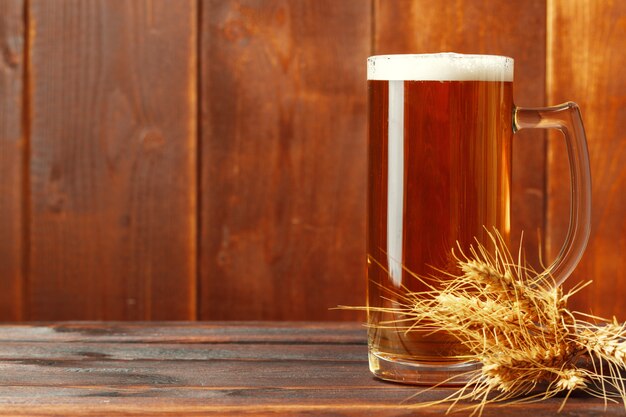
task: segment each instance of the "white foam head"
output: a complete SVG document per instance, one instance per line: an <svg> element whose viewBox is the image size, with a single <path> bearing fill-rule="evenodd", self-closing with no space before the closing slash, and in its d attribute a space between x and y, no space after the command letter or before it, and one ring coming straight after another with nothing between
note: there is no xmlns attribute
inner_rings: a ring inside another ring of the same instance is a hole
<svg viewBox="0 0 626 417"><path fill-rule="evenodd" d="M367 80L401 80L436 81L513 81L514 60L510 57L490 55L468 55L452 53L440 53L436 54L422 54L382 55L369 57L367 61Z"/></svg>

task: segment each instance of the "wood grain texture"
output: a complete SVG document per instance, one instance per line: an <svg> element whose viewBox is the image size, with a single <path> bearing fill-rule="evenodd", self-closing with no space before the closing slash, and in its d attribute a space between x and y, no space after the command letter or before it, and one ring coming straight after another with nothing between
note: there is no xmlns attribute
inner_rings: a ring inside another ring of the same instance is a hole
<svg viewBox="0 0 626 417"><path fill-rule="evenodd" d="M369 2L360 0L244 1L207 0L202 2L201 48L202 52L201 89L202 93L201 174L200 318L205 319L351 319L361 316L355 312L327 310L339 304L362 305L365 301L364 267L365 241L366 123L365 60L369 53L371 7Z"/></svg>
<svg viewBox="0 0 626 417"><path fill-rule="evenodd" d="M306 344L364 344L365 329L363 325L339 322L335 323L279 322L265 322L261 324L230 321L226 322L152 322L148 323L116 322L67 322L48 324L16 325L12 326L4 325L0 334L0 342L30 342L34 343L51 342L131 343L180 343L184 344L209 343L268 344L272 343L305 345Z"/></svg>
<svg viewBox="0 0 626 417"><path fill-rule="evenodd" d="M29 26L32 32L30 83L32 87L30 182L32 209L30 221L30 275L28 291L30 319L188 319L195 317L196 165L196 1L181 1L173 8L168 0L97 1L61 0L57 1L33 0L29 2Z"/></svg>
<svg viewBox="0 0 626 417"><path fill-rule="evenodd" d="M161 343L157 342L147 343L99 343L77 341L70 343L44 342L3 342L0 346L0 360L70 360L74 361L102 359L122 361L137 360L196 360L200 361L219 360L247 360L251 361L284 360L335 361L352 361L362 363L367 354L366 343L352 344L347 341L341 343L305 343L278 341L272 340L270 344L262 342L230 343L184 343Z"/></svg>
<svg viewBox="0 0 626 417"><path fill-rule="evenodd" d="M607 317L615 315L621 320L626 320L626 309L623 302L623 295L626 291L626 259L623 254L626 249L626 196L624 190L626 178L626 134L623 127L626 123L626 78L624 71L626 60L623 50L626 43L626 3L617 1L609 2L550 0L548 4L549 56L548 76L550 101L556 103L570 100L578 103L582 112L590 152L593 188L592 236L585 255L575 274L567 281L568 287L582 280L594 280L593 284L573 298L573 307ZM568 168L563 140L558 134L549 141L549 193L547 213L550 225L548 249L552 256L556 256L568 228L569 190Z"/></svg>
<svg viewBox="0 0 626 417"><path fill-rule="evenodd" d="M25 43L24 4L22 0L8 0L0 2L0 289L0 320L18 320L22 318L23 276L23 260L25 245L23 238L23 211L25 207L23 196L25 153L26 139L23 126L24 114L24 88L25 62L24 57Z"/></svg>
<svg viewBox="0 0 626 417"><path fill-rule="evenodd" d="M14 362L0 361L3 371L0 375L0 386L14 385L27 386L171 386L224 388L229 387L278 387L287 388L320 387L333 378L333 386L375 386L376 382L371 378L363 379L363 373L369 372L364 362L339 361L277 360L262 360L261 362L246 360L133 360L132 364L127 361L103 360L99 359L78 361L45 359L21 359Z"/></svg>
<svg viewBox="0 0 626 417"><path fill-rule="evenodd" d="M518 3L495 0L464 0L452 2L433 2L429 0L401 0L395 1L375 0L375 31L373 40L374 54L406 53L429 53L447 51L463 53L506 55L515 58L515 104L522 106L540 106L544 105L545 85L545 0L526 1L521 8ZM529 261L537 266L539 250L537 232L544 230L545 166L545 138L542 132L523 131L516 134L513 143L513 181L511 211L512 242L517 243L521 230L525 232L525 247Z"/></svg>
<svg viewBox="0 0 626 417"><path fill-rule="evenodd" d="M445 415L448 405L431 405L424 407L420 403L445 398L452 390L441 388L425 391L421 388L383 382L372 377L367 366L365 329L355 323L275 323L260 323L75 323L56 323L25 326L0 326L0 340L10 340L18 329L28 342L0 343L0 416L25 415L41 416L144 415L240 415L372 416ZM553 416L563 399L554 398L547 401L528 404L509 404L504 407L486 407L482 416ZM573 394L562 414L574 417L623 414L623 405L609 403L605 411L602 400ZM234 335L230 343L189 343L206 333ZM165 340L180 340L174 343L147 343L140 335L147 336L159 330ZM79 339L60 339L53 343L41 340L52 334L77 336ZM303 335L308 335L319 344L300 344ZM117 342L101 342L105 337L118 337ZM254 338L266 340L261 344L245 342ZM180 329L185 329L187 336L180 339ZM334 343L323 342L336 338Z"/></svg>
<svg viewBox="0 0 626 417"><path fill-rule="evenodd" d="M446 416L447 405L426 406L419 404L408 404L404 401L416 393L415 388L380 389L376 387L369 389L332 388L312 389L248 389L228 388L224 390L204 389L183 390L176 388L138 389L122 389L115 387L81 388L29 388L12 390L11 404L3 406L0 416L151 416L275 416L279 415L298 416L335 416L340 417L355 416L389 417L424 416ZM487 407L481 416L490 417L500 417L505 410L507 416L518 417L534 416L545 417L557 415L561 399L557 398L544 403L524 405L520 404L501 407ZM610 403L606 411L598 401L587 398L570 398L562 413L568 417L623 416L623 408ZM418 397L425 401L440 399L446 391L437 395L427 394ZM51 394L42 396L41 391Z"/></svg>

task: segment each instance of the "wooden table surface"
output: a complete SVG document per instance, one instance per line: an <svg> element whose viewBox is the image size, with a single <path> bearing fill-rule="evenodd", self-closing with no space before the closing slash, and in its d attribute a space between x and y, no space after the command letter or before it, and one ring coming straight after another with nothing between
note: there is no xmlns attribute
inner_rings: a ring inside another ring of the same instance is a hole
<svg viewBox="0 0 626 417"><path fill-rule="evenodd" d="M407 401L421 389L376 380L369 372L366 357L366 335L362 325L347 323L318 323L254 322L202 323L172 322L161 323L79 322L62 322L45 324L0 326L0 415L66 415L280 415L387 416L444 415L447 407L442 405L415 409L414 403L443 397L452 391L445 389L433 390ZM563 398L557 398L539 403L487 407L483 416L554 416ZM604 402L594 398L578 396L569 400L561 416L592 416L604 412ZM605 415L625 415L624 406L609 403Z"/></svg>

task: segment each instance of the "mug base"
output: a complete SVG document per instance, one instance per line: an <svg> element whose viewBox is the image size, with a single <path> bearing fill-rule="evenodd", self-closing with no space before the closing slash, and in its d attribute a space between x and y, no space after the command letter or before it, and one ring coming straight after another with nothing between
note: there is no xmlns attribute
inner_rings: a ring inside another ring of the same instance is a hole
<svg viewBox="0 0 626 417"><path fill-rule="evenodd" d="M433 386L443 386L452 387L465 385L476 373L481 367L481 362L473 361L450 363L436 363L404 361L385 357L383 354L379 354L369 351L369 363L370 371L378 378L389 381L412 385Z"/></svg>

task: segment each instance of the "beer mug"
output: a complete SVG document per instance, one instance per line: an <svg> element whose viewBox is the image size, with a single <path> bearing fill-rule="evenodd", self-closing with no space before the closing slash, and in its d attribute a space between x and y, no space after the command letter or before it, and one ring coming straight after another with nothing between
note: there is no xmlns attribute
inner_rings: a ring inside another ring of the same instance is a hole
<svg viewBox="0 0 626 417"><path fill-rule="evenodd" d="M431 276L435 270L452 271L457 266L451 250L458 245L463 251L477 241L487 244L489 230L496 229L507 241L510 231L511 156L512 137L518 130L532 128L561 130L566 141L570 163L571 193L570 227L563 248L549 270L557 283L565 281L579 261L586 246L590 231L591 187L589 160L584 130L578 107L573 103L543 108L520 108L513 104L513 59L508 56L441 54L372 56L367 61L369 109L367 249L368 305L368 336L370 369L379 378L400 382L430 385L445 382L479 365L461 359L465 353L461 344L449 333L408 331L400 316L380 309L400 307L403 292L427 291L426 285L412 275Z"/></svg>

